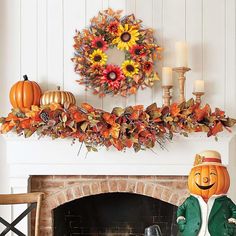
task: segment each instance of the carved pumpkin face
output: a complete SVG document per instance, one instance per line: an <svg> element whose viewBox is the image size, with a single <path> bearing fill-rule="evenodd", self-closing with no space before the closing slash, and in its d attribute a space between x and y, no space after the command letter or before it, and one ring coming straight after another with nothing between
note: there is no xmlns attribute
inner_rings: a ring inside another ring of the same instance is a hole
<svg viewBox="0 0 236 236"><path fill-rule="evenodd" d="M229 188L230 184L230 180L228 172L226 168L226 167L218 165L203 165L201 166L196 166L192 168L188 178L188 186L191 193L194 194L202 196L203 199L208 199L213 195L226 194Z"/></svg>

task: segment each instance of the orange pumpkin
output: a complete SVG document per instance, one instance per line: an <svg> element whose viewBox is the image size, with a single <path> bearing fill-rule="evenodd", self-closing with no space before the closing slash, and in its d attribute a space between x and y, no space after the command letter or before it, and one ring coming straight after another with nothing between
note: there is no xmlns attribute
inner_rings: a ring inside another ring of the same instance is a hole
<svg viewBox="0 0 236 236"><path fill-rule="evenodd" d="M40 87L37 83L33 81L29 81L27 76L25 75L23 76L24 80L25 81L19 81L12 86L9 96L11 104L13 107L14 108L19 108L23 110L26 108L30 109L32 105L39 105L40 103L40 98L42 94Z"/></svg>
<svg viewBox="0 0 236 236"><path fill-rule="evenodd" d="M221 164L221 162L219 163L214 162L222 159L218 159L214 157L204 157L203 155L203 161L199 164L197 164L192 168L188 178L188 185L189 189L192 194L200 195L204 200L208 200L212 195L226 194L229 188L230 184L230 178L226 167ZM218 153L214 151L214 155L218 154L220 153ZM204 152L207 153L211 153L208 151ZM204 161L205 158L208 161Z"/></svg>

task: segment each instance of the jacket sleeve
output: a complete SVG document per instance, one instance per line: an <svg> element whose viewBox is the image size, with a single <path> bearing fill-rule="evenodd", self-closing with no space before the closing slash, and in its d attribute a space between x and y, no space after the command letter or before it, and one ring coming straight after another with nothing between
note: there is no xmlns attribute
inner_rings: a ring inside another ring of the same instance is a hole
<svg viewBox="0 0 236 236"><path fill-rule="evenodd" d="M186 207L188 199L186 199L183 204L178 207L177 214L177 220L178 218L178 217L182 216L185 217Z"/></svg>
<svg viewBox="0 0 236 236"><path fill-rule="evenodd" d="M232 213L231 218L232 218L236 219L236 206L230 198L229 200L229 207Z"/></svg>

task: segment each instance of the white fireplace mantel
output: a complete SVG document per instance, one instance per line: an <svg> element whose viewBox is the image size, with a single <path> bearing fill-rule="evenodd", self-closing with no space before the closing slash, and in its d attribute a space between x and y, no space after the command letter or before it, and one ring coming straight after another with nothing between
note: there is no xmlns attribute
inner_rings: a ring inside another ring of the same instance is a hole
<svg viewBox="0 0 236 236"><path fill-rule="evenodd" d="M178 175L188 175L193 163L195 154L203 150L210 149L218 150L221 154L223 163L227 165L231 178L231 187L228 195L234 200L236 200L236 194L232 187L235 186L236 178L236 158L233 157L236 153L236 137L235 132L231 133L225 132L219 135L219 140L217 141L213 138L207 138L205 134L194 134L187 138L180 136L175 136L171 143L166 143L166 150L161 150L159 146L152 151L148 150L135 153L132 149L125 152L119 152L114 149L108 151L102 148L97 152L93 152L87 153L86 146L82 146L79 156L77 154L80 148L81 144L76 142L73 146L71 140L63 140L59 139L53 141L49 138L41 138L40 140L35 136L27 139L11 134L5 136L7 151L7 158L10 170L9 173L11 189L11 193L23 192L27 192L29 177L33 175L169 175L173 176ZM21 225L23 232L27 233L27 219ZM13 213L13 218L22 209L14 208Z"/></svg>
<svg viewBox="0 0 236 236"><path fill-rule="evenodd" d="M83 145L78 156L81 143L77 142L72 145L72 140L52 140L46 137L39 139L35 136L27 139L11 134L5 136L7 151L7 158L10 168L10 178L34 175L188 175L193 163L195 154L203 150L210 149L218 150L221 154L223 163L229 166L236 166L236 162L233 157L236 144L235 139L235 132L231 133L225 132L220 134L217 142L213 137L208 139L204 133L191 134L189 137L175 136L171 142L167 142L165 151L158 147L151 150L141 151L136 153L131 149L124 152L119 152L114 149L108 150L100 148L98 152L87 152L85 145Z"/></svg>

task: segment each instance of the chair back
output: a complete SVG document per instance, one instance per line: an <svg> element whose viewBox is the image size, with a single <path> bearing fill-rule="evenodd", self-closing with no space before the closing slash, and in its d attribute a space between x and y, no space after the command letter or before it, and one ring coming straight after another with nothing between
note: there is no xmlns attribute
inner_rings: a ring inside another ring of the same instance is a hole
<svg viewBox="0 0 236 236"><path fill-rule="evenodd" d="M13 231L15 233L20 236L26 236L21 232L14 226L18 223L27 215L34 209L36 208L35 223L35 236L39 236L39 228L40 212L41 204L43 197L44 193L40 192L34 192L36 193L32 193L12 194L0 194L0 205L6 205L25 204L29 204L28 208L21 214L11 223L9 223L2 218L0 217L0 223L4 224L6 227L6 229L0 233L0 236L2 236L6 235L9 231Z"/></svg>

